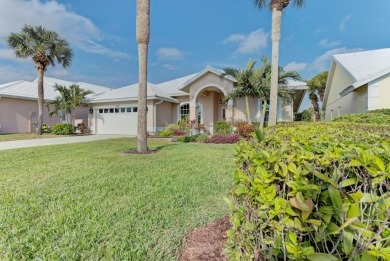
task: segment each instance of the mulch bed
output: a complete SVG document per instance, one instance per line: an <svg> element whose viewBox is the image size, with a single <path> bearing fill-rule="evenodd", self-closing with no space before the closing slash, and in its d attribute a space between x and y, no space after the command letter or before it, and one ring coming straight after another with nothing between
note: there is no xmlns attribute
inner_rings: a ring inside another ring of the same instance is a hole
<svg viewBox="0 0 390 261"><path fill-rule="evenodd" d="M225 245L227 238L227 232L230 228L231 225L228 217L225 217L207 225L206 227L198 228L190 232L185 238L184 246L178 255L179 261L225 261L229 259L223 254L223 249Z"/></svg>

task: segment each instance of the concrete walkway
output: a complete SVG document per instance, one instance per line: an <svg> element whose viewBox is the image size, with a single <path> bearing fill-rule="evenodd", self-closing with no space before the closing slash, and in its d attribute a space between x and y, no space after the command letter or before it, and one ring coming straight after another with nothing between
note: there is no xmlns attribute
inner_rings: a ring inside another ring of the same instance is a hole
<svg viewBox="0 0 390 261"><path fill-rule="evenodd" d="M101 140L118 138L127 137L134 137L129 135L89 135L85 136L75 136L69 137L47 138L38 139L24 140L20 140L12 141L0 142L0 150L4 150L22 148L42 146L58 145L85 142Z"/></svg>

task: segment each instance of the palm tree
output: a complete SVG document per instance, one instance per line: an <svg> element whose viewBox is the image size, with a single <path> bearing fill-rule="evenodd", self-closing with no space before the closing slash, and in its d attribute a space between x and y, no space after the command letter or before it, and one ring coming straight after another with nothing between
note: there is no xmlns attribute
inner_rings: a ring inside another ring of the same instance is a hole
<svg viewBox="0 0 390 261"><path fill-rule="evenodd" d="M224 68L221 77L228 75L233 76L237 81L236 86L238 87L236 88L225 96L224 100L227 101L231 99L241 98L245 98L246 106L247 122L251 124L249 101L249 97L257 98L259 95L258 91L253 83L254 69L256 62L251 59L244 70L240 70L233 68Z"/></svg>
<svg viewBox="0 0 390 261"><path fill-rule="evenodd" d="M272 69L271 78L270 101L270 106L269 125L275 125L277 118L277 107L278 85L279 51L279 45L281 33L281 24L282 12L289 4L291 2L298 7L303 7L305 0L252 0L255 6L260 9L269 8L272 12Z"/></svg>
<svg viewBox="0 0 390 261"><path fill-rule="evenodd" d="M69 87L70 101L70 105L72 117L72 123L74 126L75 122L75 118L76 108L79 106L85 106L88 104L84 102L86 96L90 94L93 94L93 91L89 90L85 90L79 87L81 86L74 84Z"/></svg>
<svg viewBox="0 0 390 261"><path fill-rule="evenodd" d="M55 66L56 63L61 65L65 68L69 66L71 62L73 54L68 42L53 31L49 31L40 26L35 26L25 25L20 33L11 33L8 37L7 41L9 46L14 49L16 57L25 59L31 56L38 73L38 134L41 135L42 133L44 96L43 81L44 73L47 69L49 65Z"/></svg>
<svg viewBox="0 0 390 261"><path fill-rule="evenodd" d="M147 153L148 148L147 147L147 71L148 51L148 47L150 36L150 0L137 0L137 9L136 24L137 38L139 58L139 79L138 102L138 122L137 149L138 153Z"/></svg>
<svg viewBox="0 0 390 261"><path fill-rule="evenodd" d="M54 89L60 94L55 99L50 101L46 102L46 106L49 113L50 118L51 117L55 114L57 116L61 119L62 119L62 115L65 115L65 118L66 122L69 122L69 114L71 114L70 97L70 93L69 89L64 86L56 84L55 83ZM54 110L50 111L50 109L51 108Z"/></svg>
<svg viewBox="0 0 390 261"><path fill-rule="evenodd" d="M315 121L319 121L321 120L321 116L318 102L318 98L317 93L320 97L321 103L323 100L324 94L327 82L328 75L328 71L324 71L324 72L318 74L308 81L307 82L309 93L309 97L311 101L313 108L315 117Z"/></svg>

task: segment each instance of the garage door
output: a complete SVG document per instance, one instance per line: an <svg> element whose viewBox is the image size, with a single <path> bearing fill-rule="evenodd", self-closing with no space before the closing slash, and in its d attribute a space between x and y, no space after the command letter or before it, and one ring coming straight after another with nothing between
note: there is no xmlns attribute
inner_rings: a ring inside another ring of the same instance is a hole
<svg viewBox="0 0 390 261"><path fill-rule="evenodd" d="M98 108L95 110L97 113L97 134L122 134L137 135L137 107L111 107L109 108Z"/></svg>

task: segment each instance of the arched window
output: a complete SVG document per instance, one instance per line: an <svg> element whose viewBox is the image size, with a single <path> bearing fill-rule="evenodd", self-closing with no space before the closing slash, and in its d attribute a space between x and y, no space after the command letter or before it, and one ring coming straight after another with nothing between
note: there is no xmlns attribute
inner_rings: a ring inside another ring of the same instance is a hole
<svg viewBox="0 0 390 261"><path fill-rule="evenodd" d="M182 105L179 108L179 119L181 119L185 117L189 117L190 115L190 107L189 103L186 103Z"/></svg>

